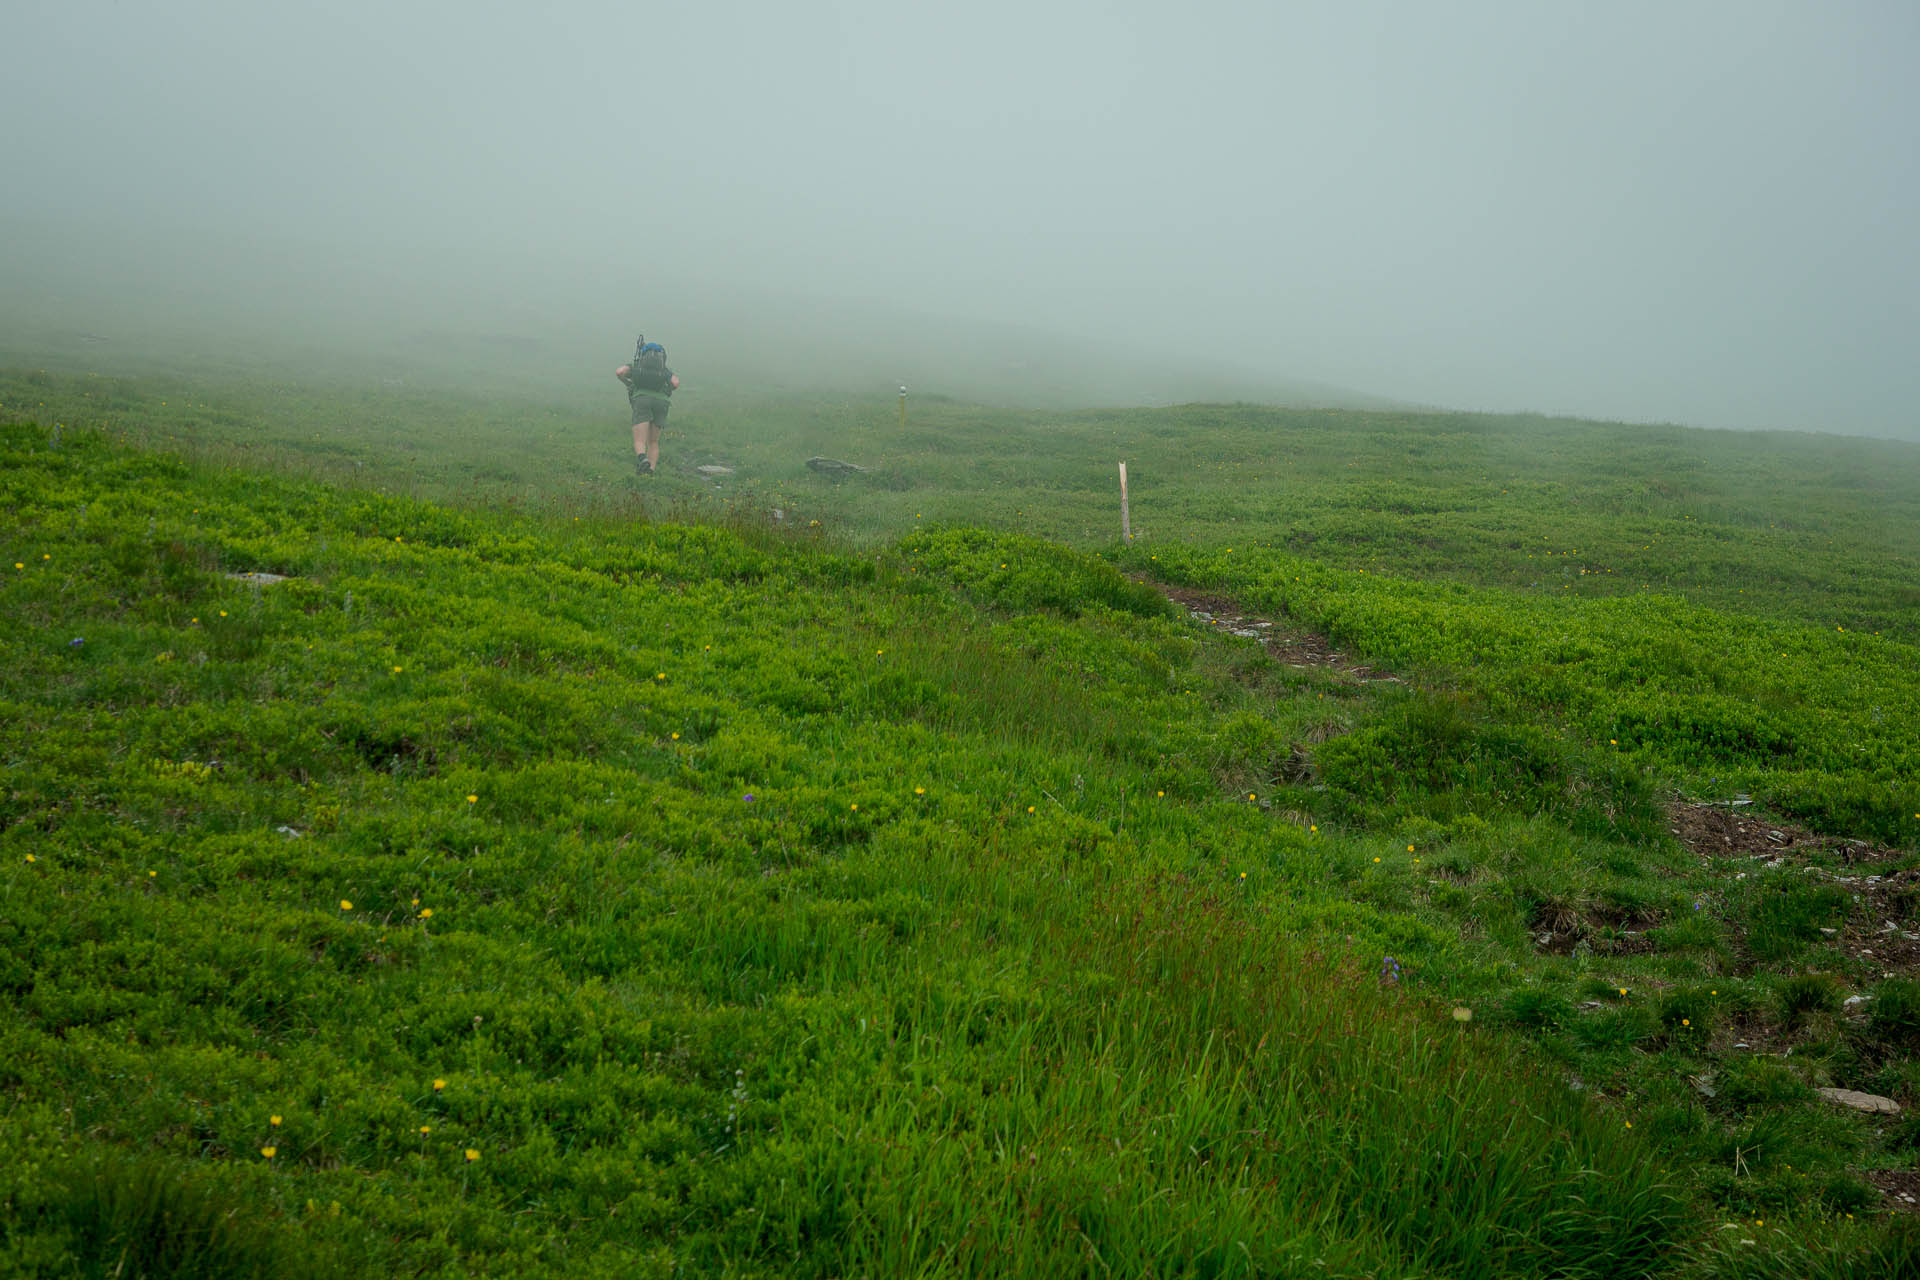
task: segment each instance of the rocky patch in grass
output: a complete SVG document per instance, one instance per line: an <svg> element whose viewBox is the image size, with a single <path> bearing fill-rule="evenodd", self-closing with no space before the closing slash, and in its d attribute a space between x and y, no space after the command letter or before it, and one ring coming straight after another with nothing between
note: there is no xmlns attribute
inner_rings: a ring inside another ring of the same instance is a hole
<svg viewBox="0 0 1920 1280"><path fill-rule="evenodd" d="M1689 851L1704 857L1814 858L1847 866L1881 863L1907 857L1902 851L1864 841L1820 834L1790 823L1776 821L1745 806L1743 797L1729 802L1700 802L1677 800L1668 807L1672 832Z"/></svg>
<svg viewBox="0 0 1920 1280"><path fill-rule="evenodd" d="M1862 840L1826 835L1725 804L1676 801L1669 806L1670 829L1686 849L1707 864L1734 868L1736 878L1795 869L1811 885L1828 885L1847 897L1830 921L1813 925L1824 944L1839 951L1863 977L1901 978L1920 973L1920 870L1910 852Z"/></svg>

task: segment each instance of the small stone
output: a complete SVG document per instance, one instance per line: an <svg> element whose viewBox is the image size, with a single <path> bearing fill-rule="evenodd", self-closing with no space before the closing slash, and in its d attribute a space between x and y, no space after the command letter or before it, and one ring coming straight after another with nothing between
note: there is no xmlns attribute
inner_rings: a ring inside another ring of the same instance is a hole
<svg viewBox="0 0 1920 1280"><path fill-rule="evenodd" d="M1902 1109L1893 1099L1852 1090L1832 1088L1818 1088L1815 1093L1828 1101L1872 1114L1898 1115Z"/></svg>
<svg viewBox="0 0 1920 1280"><path fill-rule="evenodd" d="M248 582L257 585L269 585L287 580L287 575L282 575L264 572L237 572L224 575L229 579Z"/></svg>
<svg viewBox="0 0 1920 1280"><path fill-rule="evenodd" d="M865 472L867 468L840 460L817 456L808 459L805 465L818 472L837 475Z"/></svg>
<svg viewBox="0 0 1920 1280"><path fill-rule="evenodd" d="M1857 994L1847 998L1843 1002L1843 1007L1850 1008L1856 1007L1871 1000L1872 996L1861 994Z"/></svg>
<svg viewBox="0 0 1920 1280"><path fill-rule="evenodd" d="M723 465L711 464L696 467L695 471L702 475L712 477L729 476L734 474L734 469Z"/></svg>

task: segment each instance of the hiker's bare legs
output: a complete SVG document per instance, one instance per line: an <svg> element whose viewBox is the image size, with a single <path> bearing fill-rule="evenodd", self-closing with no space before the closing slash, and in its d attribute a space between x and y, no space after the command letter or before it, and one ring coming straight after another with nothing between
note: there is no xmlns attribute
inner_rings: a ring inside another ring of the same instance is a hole
<svg viewBox="0 0 1920 1280"><path fill-rule="evenodd" d="M632 426L634 450L636 457L647 455L649 451L649 436L653 431L652 424L648 422L636 422ZM657 443L653 447L653 453L657 456Z"/></svg>
<svg viewBox="0 0 1920 1280"><path fill-rule="evenodd" d="M657 469L658 465L661 430L658 425L650 422L636 428L636 452L641 451L641 433L644 428L644 450L651 468Z"/></svg>

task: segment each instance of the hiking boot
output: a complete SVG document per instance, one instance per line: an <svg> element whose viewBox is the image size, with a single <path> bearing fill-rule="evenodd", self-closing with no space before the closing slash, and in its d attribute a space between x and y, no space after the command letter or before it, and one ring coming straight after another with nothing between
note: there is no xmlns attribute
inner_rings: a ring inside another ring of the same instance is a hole
<svg viewBox="0 0 1920 1280"><path fill-rule="evenodd" d="M653 466L645 454L637 454L634 460L634 467L636 475L647 475L652 473Z"/></svg>

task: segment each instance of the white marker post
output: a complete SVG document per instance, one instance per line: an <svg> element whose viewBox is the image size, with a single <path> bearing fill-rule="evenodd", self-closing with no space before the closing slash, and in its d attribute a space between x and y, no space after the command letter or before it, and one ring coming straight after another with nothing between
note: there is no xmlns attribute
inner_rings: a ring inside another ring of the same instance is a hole
<svg viewBox="0 0 1920 1280"><path fill-rule="evenodd" d="M1119 473L1123 535L1124 540L1129 543L1132 541L1128 500L1127 471L1127 464L1122 460L1118 465Z"/></svg>
<svg viewBox="0 0 1920 1280"><path fill-rule="evenodd" d="M907 388L903 383L899 388L899 426L903 430L907 427Z"/></svg>

